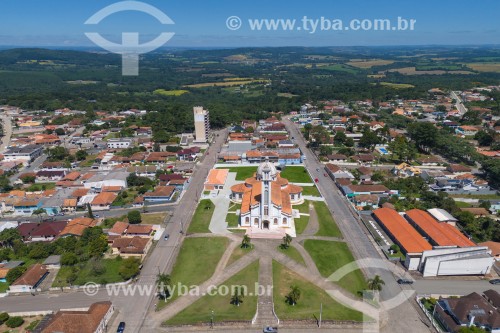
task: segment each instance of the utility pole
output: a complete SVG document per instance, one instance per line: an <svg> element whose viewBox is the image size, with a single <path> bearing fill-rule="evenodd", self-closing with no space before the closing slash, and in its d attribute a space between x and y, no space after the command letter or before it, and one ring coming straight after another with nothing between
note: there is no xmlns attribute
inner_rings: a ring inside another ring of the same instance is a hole
<svg viewBox="0 0 500 333"><path fill-rule="evenodd" d="M321 328L322 320L322 302L320 305L320 309L319 324L319 328Z"/></svg>

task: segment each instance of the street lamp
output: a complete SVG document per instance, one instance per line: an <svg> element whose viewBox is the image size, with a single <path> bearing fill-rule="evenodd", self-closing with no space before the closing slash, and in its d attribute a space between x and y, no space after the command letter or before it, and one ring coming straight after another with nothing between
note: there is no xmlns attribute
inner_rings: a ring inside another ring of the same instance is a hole
<svg viewBox="0 0 500 333"><path fill-rule="evenodd" d="M213 329L214 327L214 312L212 309L211 314L211 319L210 328Z"/></svg>

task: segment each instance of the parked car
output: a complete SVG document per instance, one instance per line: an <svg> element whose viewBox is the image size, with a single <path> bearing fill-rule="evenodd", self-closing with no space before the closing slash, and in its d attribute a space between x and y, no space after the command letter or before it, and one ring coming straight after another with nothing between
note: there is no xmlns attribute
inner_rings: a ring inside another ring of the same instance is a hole
<svg viewBox="0 0 500 333"><path fill-rule="evenodd" d="M413 284L414 281L410 279L398 279L397 282L399 284Z"/></svg>
<svg viewBox="0 0 500 333"><path fill-rule="evenodd" d="M263 329L263 333L278 333L278 327L274 327L268 326Z"/></svg>
<svg viewBox="0 0 500 333"><path fill-rule="evenodd" d="M319 179L317 178L315 178L315 182L318 183L319 181Z"/></svg>
<svg viewBox="0 0 500 333"><path fill-rule="evenodd" d="M493 279L488 281L490 282L488 283L495 285L496 285L500 284L500 279Z"/></svg>
<svg viewBox="0 0 500 333"><path fill-rule="evenodd" d="M125 322L120 322L117 329L117 333L123 333L125 328L126 324Z"/></svg>
<svg viewBox="0 0 500 333"><path fill-rule="evenodd" d="M166 242L169 238L169 234L165 234L164 239Z"/></svg>

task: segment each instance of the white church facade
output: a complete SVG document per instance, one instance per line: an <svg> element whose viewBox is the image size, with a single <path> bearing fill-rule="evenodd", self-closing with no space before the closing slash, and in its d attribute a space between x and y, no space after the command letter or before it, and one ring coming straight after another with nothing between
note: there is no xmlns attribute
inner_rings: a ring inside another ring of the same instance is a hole
<svg viewBox="0 0 500 333"><path fill-rule="evenodd" d="M294 227L292 205L303 204L302 187L290 184L287 179L282 178L273 163L267 161L260 164L254 177L246 179L244 183L238 184L231 187L231 200L236 203L241 203L240 218L240 227L248 228L253 232L277 231L283 233L289 233L290 229Z"/></svg>

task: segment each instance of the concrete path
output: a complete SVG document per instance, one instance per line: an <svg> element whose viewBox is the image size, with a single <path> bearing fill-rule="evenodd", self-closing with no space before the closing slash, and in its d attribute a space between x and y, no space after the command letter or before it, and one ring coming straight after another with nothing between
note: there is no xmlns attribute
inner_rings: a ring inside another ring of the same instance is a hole
<svg viewBox="0 0 500 333"><path fill-rule="evenodd" d="M311 235L311 236L315 234L319 231L319 224L316 211L315 211L313 203L309 203L309 221L307 225L302 234L302 235L306 236L307 235Z"/></svg>
<svg viewBox="0 0 500 333"><path fill-rule="evenodd" d="M272 259L268 257L261 257L259 261L259 277L258 282L261 289L263 287L266 292L258 296L257 315L253 324L260 326L274 326L278 325L279 321L274 312L273 295L273 288Z"/></svg>
<svg viewBox="0 0 500 333"><path fill-rule="evenodd" d="M304 200L315 201L324 201L326 200L322 197L313 196L303 195Z"/></svg>
<svg viewBox="0 0 500 333"><path fill-rule="evenodd" d="M230 188L234 185L238 183L235 179L236 177L236 173L229 172L227 178L225 185L223 189L219 191L218 195L214 198L211 198L211 201L215 204L215 208L209 227L210 231L215 234L227 234L231 233L227 230L226 216L228 212L230 203L229 197L231 193Z"/></svg>

